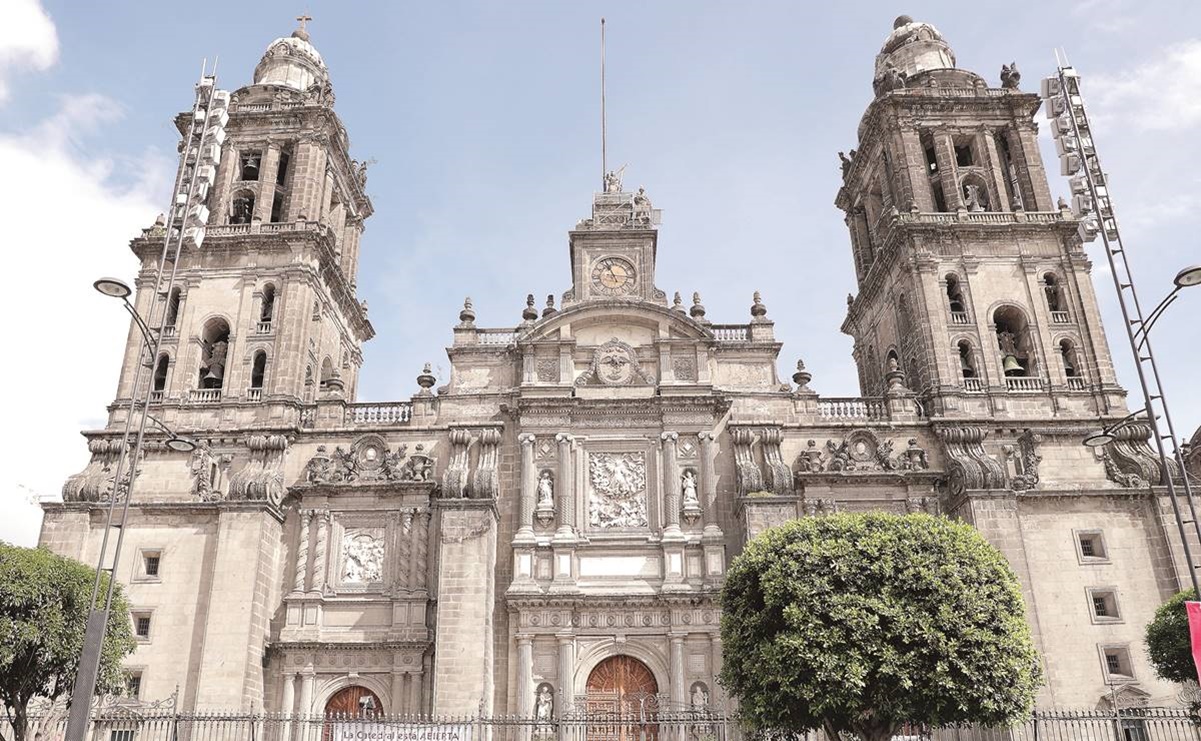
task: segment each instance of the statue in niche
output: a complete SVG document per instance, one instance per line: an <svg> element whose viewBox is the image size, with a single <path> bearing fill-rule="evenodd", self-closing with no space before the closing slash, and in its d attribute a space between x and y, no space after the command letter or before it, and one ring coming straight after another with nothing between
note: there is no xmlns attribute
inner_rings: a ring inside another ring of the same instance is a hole
<svg viewBox="0 0 1201 741"><path fill-rule="evenodd" d="M537 483L537 505L540 509L544 507L553 509L554 505L553 490L553 480L550 471L542 471Z"/></svg>
<svg viewBox="0 0 1201 741"><path fill-rule="evenodd" d="M544 683L538 689L535 708L535 720L540 723L549 723L553 718L553 711L554 699L553 692L549 684Z"/></svg>
<svg viewBox="0 0 1201 741"><path fill-rule="evenodd" d="M692 470L685 470L681 479L682 497L685 508L694 507L699 507L699 500L697 492L697 481L696 476Z"/></svg>
<svg viewBox="0 0 1201 741"><path fill-rule="evenodd" d="M964 185L965 206L969 212L981 212L985 210L979 185L970 183Z"/></svg>
<svg viewBox="0 0 1201 741"><path fill-rule="evenodd" d="M709 702L709 695L705 687L702 683L698 682L693 685L691 696L691 704L693 710L704 710L708 708Z"/></svg>

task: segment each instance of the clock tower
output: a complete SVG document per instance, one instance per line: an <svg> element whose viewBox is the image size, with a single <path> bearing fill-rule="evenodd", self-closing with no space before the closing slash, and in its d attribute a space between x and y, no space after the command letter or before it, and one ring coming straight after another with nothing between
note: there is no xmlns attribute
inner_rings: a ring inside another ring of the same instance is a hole
<svg viewBox="0 0 1201 741"><path fill-rule="evenodd" d="M654 286L654 271L660 210L652 208L648 195L641 187L635 192L625 191L617 174L610 173L605 182L605 192L594 194L591 218L581 220L570 234L570 244L573 287L564 294L563 303L565 307L577 302L593 300L621 300L666 303L666 294Z"/></svg>

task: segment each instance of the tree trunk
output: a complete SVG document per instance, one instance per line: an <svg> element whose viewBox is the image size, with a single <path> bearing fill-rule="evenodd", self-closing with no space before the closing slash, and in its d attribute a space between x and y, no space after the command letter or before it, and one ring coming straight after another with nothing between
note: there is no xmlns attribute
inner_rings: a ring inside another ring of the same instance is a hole
<svg viewBox="0 0 1201 741"><path fill-rule="evenodd" d="M27 732L28 717L27 714L27 706L25 702L18 702L12 709L13 733L13 741L25 741Z"/></svg>
<svg viewBox="0 0 1201 741"><path fill-rule="evenodd" d="M854 725L852 731L863 741L890 741L903 724L882 719L864 719Z"/></svg>

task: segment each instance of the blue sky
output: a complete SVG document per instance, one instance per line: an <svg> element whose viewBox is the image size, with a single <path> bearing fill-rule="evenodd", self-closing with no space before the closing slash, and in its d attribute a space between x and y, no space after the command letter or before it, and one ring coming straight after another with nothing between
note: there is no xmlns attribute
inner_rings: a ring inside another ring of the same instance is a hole
<svg viewBox="0 0 1201 741"><path fill-rule="evenodd" d="M367 187L377 209L364 235L359 289L379 334L366 348L360 400L408 398L424 361L446 369L444 349L464 296L473 297L481 327L517 324L526 293L559 295L569 284L566 231L585 215L599 179L598 21L608 20L609 153L613 165L628 163L626 187L643 185L663 212L657 282L667 293L700 291L714 322L747 321L752 292L760 289L783 345L781 374L803 356L822 395L857 395L850 340L838 331L854 281L845 226L832 202L839 184L837 151L853 148L859 117L871 98L872 62L896 15L903 12L936 25L954 46L960 65L996 82L1000 64L1017 60L1028 91L1054 69L1053 48L1064 46L1081 74L1143 301L1157 301L1180 266L1201 262L1201 31L1201 4L1191 1L1064 0L1057 3L552 2L356 3L311 2L309 32L328 64L355 158L375 160ZM6 387L23 389L9 419L31 420L13 443L2 486L13 513L0 536L24 542L36 540L36 512L28 498L53 493L87 458L78 429L98 425L113 394L125 321L88 286L99 272L130 276L135 268L125 242L166 206L177 138L170 118L188 105L202 57L220 57L219 84L231 90L246 84L269 41L290 32L303 5L272 2L151 3L16 0L0 36L0 171L4 172L8 257L28 280L3 302L10 315L30 317L15 331L22 370L49 353L64 361L24 379L6 370ZM1188 435L1201 421L1195 369L1201 366L1201 290L1184 296L1156 328L1156 347L1179 435ZM1136 384L1099 245L1088 248L1123 384ZM1053 193L1067 192L1046 139Z"/></svg>

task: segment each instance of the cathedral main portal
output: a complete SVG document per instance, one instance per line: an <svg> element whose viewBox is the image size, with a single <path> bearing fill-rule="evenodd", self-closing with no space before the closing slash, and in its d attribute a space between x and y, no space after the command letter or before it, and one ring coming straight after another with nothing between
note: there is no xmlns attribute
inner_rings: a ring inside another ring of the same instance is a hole
<svg viewBox="0 0 1201 741"><path fill-rule="evenodd" d="M590 717L610 715L622 716L627 719L642 719L653 717L659 709L658 686L653 674L647 666L639 660L627 655L617 655L604 660L594 668L589 676L586 687L586 706ZM622 726L618 724L611 735L593 735L590 728L589 738L624 738Z"/></svg>

